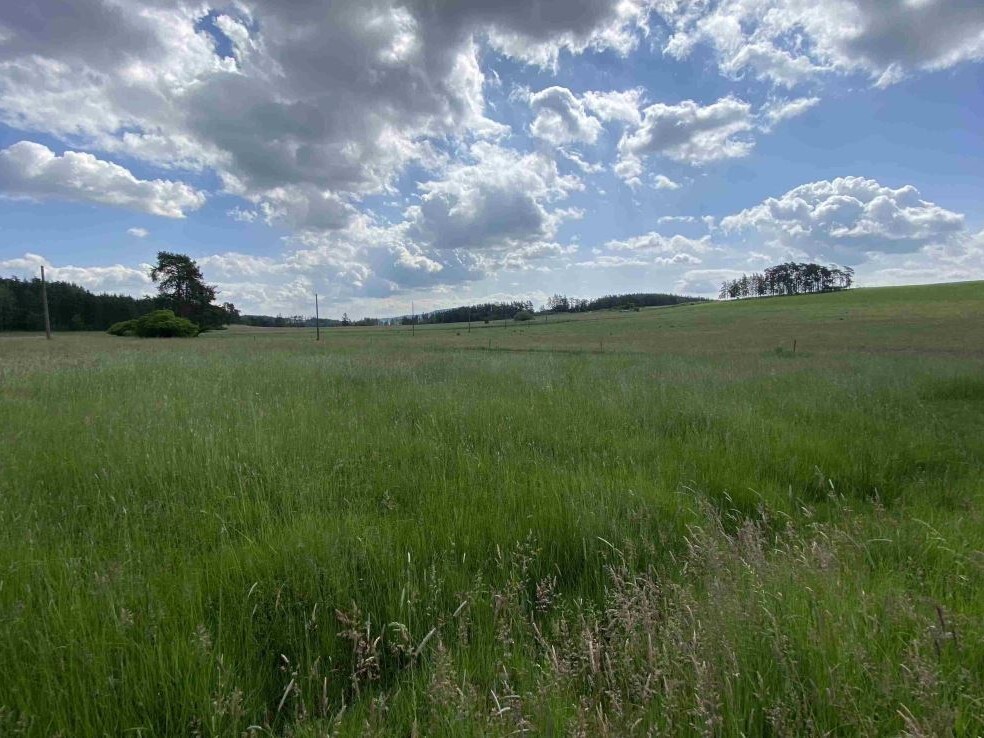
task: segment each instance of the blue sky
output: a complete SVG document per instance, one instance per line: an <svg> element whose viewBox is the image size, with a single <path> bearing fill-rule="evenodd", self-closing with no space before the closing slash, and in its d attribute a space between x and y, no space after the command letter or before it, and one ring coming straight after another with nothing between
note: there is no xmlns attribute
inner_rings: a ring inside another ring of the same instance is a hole
<svg viewBox="0 0 984 738"><path fill-rule="evenodd" d="M404 313L411 300L426 309L488 299L530 298L539 304L556 291L578 296L645 290L713 294L720 280L786 259L832 261L854 267L861 285L984 279L984 215L981 204L984 157L984 4L969 0L709 0L688 3L671 0L463 0L436 5L420 0L286 4L265 0L219 4L34 0L0 9L0 274L30 276L44 263L54 275L100 291L149 293L147 266L161 249L190 253L222 294L247 312L308 314L317 291L332 314L389 315Z"/></svg>

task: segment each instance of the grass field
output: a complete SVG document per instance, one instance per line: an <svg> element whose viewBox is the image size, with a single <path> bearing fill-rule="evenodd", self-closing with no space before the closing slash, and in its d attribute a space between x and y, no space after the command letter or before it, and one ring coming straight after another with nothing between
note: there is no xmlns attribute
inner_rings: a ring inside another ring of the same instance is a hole
<svg viewBox="0 0 984 738"><path fill-rule="evenodd" d="M0 338L0 735L65 736L582 735L981 735L984 726L984 282L593 314L522 325L331 329L318 344L303 330L234 329L189 340L143 340L84 334Z"/></svg>

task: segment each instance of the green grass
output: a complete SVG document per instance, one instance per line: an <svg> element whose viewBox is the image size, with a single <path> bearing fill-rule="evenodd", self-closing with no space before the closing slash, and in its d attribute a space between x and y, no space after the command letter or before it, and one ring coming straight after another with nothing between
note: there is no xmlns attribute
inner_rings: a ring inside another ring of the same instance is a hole
<svg viewBox="0 0 984 738"><path fill-rule="evenodd" d="M984 380L984 283L967 283L595 314L528 325L331 329L319 345L309 331L236 329L191 340L138 340L89 334L0 338L0 736L460 735L977 735L984 732Z"/></svg>

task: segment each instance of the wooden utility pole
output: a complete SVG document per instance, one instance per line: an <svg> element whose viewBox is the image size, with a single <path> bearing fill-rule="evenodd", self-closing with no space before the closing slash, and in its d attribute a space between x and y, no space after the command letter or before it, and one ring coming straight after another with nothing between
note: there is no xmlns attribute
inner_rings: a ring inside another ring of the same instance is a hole
<svg viewBox="0 0 984 738"><path fill-rule="evenodd" d="M50 341L52 337L51 332L49 310L46 289L45 271L43 266L41 266L41 283L44 319L46 339Z"/></svg>
<svg viewBox="0 0 984 738"><path fill-rule="evenodd" d="M412 310L411 321L411 328L412 336L415 335L415 310L414 303L412 300L411 306Z"/></svg>
<svg viewBox="0 0 984 738"><path fill-rule="evenodd" d="M318 296L315 292L316 312L316 341L320 341L320 320L319 309Z"/></svg>

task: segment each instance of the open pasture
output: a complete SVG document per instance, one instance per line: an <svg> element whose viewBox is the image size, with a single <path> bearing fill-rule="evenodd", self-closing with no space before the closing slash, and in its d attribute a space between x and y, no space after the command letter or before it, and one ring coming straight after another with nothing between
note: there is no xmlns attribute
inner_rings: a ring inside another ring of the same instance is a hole
<svg viewBox="0 0 984 738"><path fill-rule="evenodd" d="M984 283L964 283L591 314L531 323L325 330L317 344L312 330L233 329L186 340L140 340L89 334L0 338L0 735L52 736L433 735L979 735L984 726Z"/></svg>

